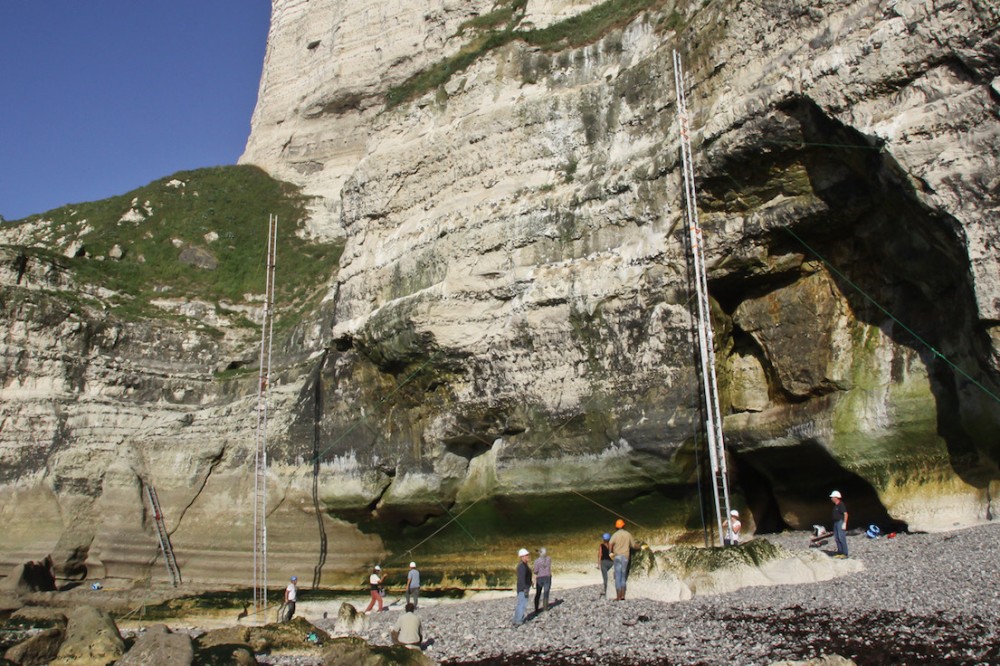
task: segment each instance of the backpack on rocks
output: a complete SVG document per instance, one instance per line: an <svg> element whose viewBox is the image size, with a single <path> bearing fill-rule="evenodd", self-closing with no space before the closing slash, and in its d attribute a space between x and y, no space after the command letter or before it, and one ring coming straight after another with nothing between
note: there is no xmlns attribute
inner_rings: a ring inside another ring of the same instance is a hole
<svg viewBox="0 0 1000 666"><path fill-rule="evenodd" d="M868 528L865 534L869 538L873 539L877 539L881 534L880 528L876 525L872 524Z"/></svg>

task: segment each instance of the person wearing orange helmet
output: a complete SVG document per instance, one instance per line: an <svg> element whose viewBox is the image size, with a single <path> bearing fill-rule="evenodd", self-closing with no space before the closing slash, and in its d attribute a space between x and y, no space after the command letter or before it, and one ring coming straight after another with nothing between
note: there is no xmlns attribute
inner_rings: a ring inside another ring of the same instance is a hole
<svg viewBox="0 0 1000 666"><path fill-rule="evenodd" d="M617 595L615 600L624 600L626 591L628 571L631 553L636 546L634 539L630 533L625 529L625 521L619 517L615 524L616 530L609 540L609 546L613 563L615 585Z"/></svg>

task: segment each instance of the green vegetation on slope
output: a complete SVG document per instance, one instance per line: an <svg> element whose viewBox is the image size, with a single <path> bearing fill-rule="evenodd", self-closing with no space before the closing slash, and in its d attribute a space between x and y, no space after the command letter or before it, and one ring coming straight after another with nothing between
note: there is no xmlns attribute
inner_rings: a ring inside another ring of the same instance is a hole
<svg viewBox="0 0 1000 666"><path fill-rule="evenodd" d="M227 166L180 172L119 196L88 203L69 205L6 226L26 225L33 231L26 243L29 253L57 257L82 282L104 287L119 294L109 302L120 314L147 315L156 311L148 307L150 301L159 298L199 299L209 302L245 303L247 294L261 296L264 290L268 215L278 215L276 299L282 311L298 310L320 296L327 280L335 271L342 246L303 241L295 233L304 214L304 200L295 186L275 180L255 166ZM74 240L83 244L83 251L70 259L62 255Z"/></svg>
<svg viewBox="0 0 1000 666"><path fill-rule="evenodd" d="M386 105L391 108L410 100L446 82L455 74L464 70L482 56L515 40L521 40L544 51L555 51L583 46L595 42L611 31L627 24L643 11L667 4L667 0L612 0L597 5L585 12L545 28L536 30L516 30L523 18L526 0L501 0L491 12L467 21L459 29L458 36L470 35L469 41L455 54L412 76L400 85L389 90L386 95ZM675 10L666 21L665 29L677 29L683 22Z"/></svg>

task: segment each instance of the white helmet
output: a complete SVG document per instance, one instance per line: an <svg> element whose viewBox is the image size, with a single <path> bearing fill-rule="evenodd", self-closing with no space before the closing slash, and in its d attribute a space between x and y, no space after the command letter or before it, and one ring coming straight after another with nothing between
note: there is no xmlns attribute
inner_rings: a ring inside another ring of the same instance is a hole
<svg viewBox="0 0 1000 666"><path fill-rule="evenodd" d="M833 490L829 496L831 498L838 498L838 499L842 498L842 497L841 493L837 490Z"/></svg>
<svg viewBox="0 0 1000 666"><path fill-rule="evenodd" d="M521 548L518 552L518 557L526 556L530 554L528 550L524 548Z"/></svg>

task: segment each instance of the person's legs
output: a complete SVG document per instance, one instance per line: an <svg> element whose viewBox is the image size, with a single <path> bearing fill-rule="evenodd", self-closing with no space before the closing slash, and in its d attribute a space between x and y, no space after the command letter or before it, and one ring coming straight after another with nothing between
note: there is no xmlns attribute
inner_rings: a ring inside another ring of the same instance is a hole
<svg viewBox="0 0 1000 666"><path fill-rule="evenodd" d="M600 563L600 568L603 584L601 596L607 599L608 595L607 593L608 583L608 572L613 566L613 561L609 560L605 560Z"/></svg>
<svg viewBox="0 0 1000 666"><path fill-rule="evenodd" d="M846 534L840 522L834 523L834 531L835 541L837 548L837 554L847 557L848 555L848 548L846 540Z"/></svg>
<svg viewBox="0 0 1000 666"><path fill-rule="evenodd" d="M546 576L541 578L542 598L542 606L543 610L548 611L549 597L551 587L551 576Z"/></svg>
<svg viewBox="0 0 1000 666"><path fill-rule="evenodd" d="M617 595L617 599L620 600L624 599L624 594L626 582L626 568L629 561L623 556L619 555L614 558L614 578Z"/></svg>
<svg viewBox="0 0 1000 666"><path fill-rule="evenodd" d="M380 596L377 590L371 590L371 600L369 604L363 612L367 613L372 610L375 606L377 601L381 602L380 601Z"/></svg>
<svg viewBox="0 0 1000 666"><path fill-rule="evenodd" d="M411 590L413 589L408 586L406 589L406 602L407 604L411 603Z"/></svg>
<svg viewBox="0 0 1000 666"><path fill-rule="evenodd" d="M415 587L412 589L413 595L413 603L415 610L418 606L418 601L420 589L419 587Z"/></svg>
<svg viewBox="0 0 1000 666"><path fill-rule="evenodd" d="M542 587L541 576L536 581L536 590L534 598L534 610L536 614L539 610L540 601L542 596Z"/></svg>
<svg viewBox="0 0 1000 666"><path fill-rule="evenodd" d="M524 622L528 599L528 591L517 593L517 603L514 615L513 622L514 626L519 626L524 623Z"/></svg>
<svg viewBox="0 0 1000 666"><path fill-rule="evenodd" d="M294 601L286 602L286 610L284 622L290 622L294 615L296 604Z"/></svg>

